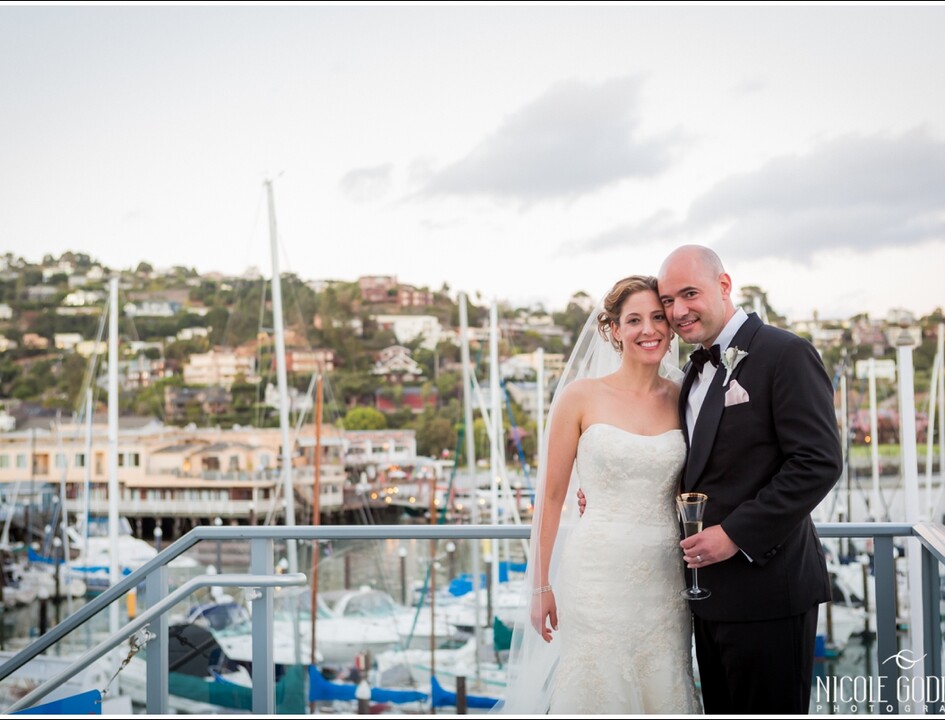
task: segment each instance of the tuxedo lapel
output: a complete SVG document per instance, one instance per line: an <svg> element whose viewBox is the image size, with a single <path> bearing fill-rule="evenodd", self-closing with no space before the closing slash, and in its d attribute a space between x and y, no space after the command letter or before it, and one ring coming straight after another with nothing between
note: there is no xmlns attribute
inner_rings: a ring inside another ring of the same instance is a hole
<svg viewBox="0 0 945 720"><path fill-rule="evenodd" d="M713 449L716 435L724 407L724 398L723 383L726 373L724 368L720 365L716 372L702 405L689 442L689 454L685 473L684 486L687 490L692 490L697 484ZM763 324L756 314L752 313L739 329L728 347L747 348L753 336ZM694 373L690 372L684 381L683 389L680 394L681 398L681 412L685 412L686 404ZM685 414L682 421L685 427Z"/></svg>
<svg viewBox="0 0 945 720"><path fill-rule="evenodd" d="M721 390L724 372L720 366L714 377L702 405L693 430L693 436L690 442L690 450L686 473L685 488L690 491L695 487L709 457L724 404L724 396Z"/></svg>
<svg viewBox="0 0 945 720"><path fill-rule="evenodd" d="M688 448L690 441L687 419L688 396L695 378L698 372L690 361L684 369L685 374L680 391L678 403L678 412L687 447Z"/></svg>

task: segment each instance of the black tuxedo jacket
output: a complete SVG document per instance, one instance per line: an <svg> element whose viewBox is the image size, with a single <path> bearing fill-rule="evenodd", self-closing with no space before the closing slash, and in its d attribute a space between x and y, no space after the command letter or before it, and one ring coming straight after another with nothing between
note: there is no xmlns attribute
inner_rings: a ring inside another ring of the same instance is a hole
<svg viewBox="0 0 945 720"><path fill-rule="evenodd" d="M830 584L822 546L809 515L835 484L841 473L842 458L832 384L813 345L788 331L764 325L757 315L751 313L729 345L748 352L730 376L748 393L749 401L725 406L724 369L720 364L699 413L692 438L688 437L686 418L687 397L697 371L689 366L680 392L679 413L690 450L681 483L683 491L704 492L708 497L703 527L719 524L742 551L728 560L699 569L698 583L711 591L711 597L690 603L694 614L711 621L755 621L793 616L830 599Z"/></svg>

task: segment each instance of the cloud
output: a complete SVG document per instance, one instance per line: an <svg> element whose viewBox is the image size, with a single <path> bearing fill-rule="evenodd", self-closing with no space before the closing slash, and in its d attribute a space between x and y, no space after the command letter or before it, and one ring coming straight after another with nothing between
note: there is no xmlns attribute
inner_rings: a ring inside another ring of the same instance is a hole
<svg viewBox="0 0 945 720"><path fill-rule="evenodd" d="M505 119L499 127L463 158L434 174L424 189L425 195L476 195L528 204L553 199L573 199L626 179L653 177L669 167L680 138L675 135L643 139L640 132L640 81L634 78L620 77L595 85L573 80L559 82L542 95Z"/></svg>
<svg viewBox="0 0 945 720"><path fill-rule="evenodd" d="M375 166L355 169L345 174L340 181L341 188L350 198L357 202L369 202L379 199L390 190L392 182L393 165L389 163Z"/></svg>
<svg viewBox="0 0 945 720"><path fill-rule="evenodd" d="M768 83L760 77L751 77L743 80L734 87L734 94L737 96L746 96L765 91L768 87Z"/></svg>
<svg viewBox="0 0 945 720"><path fill-rule="evenodd" d="M691 233L722 231L713 245L720 252L741 257L783 257L807 263L817 251L836 249L871 250L893 246L911 246L930 241L945 241L945 210L940 199L945 182L945 145L921 129L898 136L846 136L823 144L807 155L776 158L755 171L727 178L693 201L685 224Z"/></svg>
<svg viewBox="0 0 945 720"><path fill-rule="evenodd" d="M563 244L559 249L559 254L568 255L586 252L594 253L658 243L679 238L683 230L677 218L669 210L661 210L638 223L621 223L585 240L578 240Z"/></svg>

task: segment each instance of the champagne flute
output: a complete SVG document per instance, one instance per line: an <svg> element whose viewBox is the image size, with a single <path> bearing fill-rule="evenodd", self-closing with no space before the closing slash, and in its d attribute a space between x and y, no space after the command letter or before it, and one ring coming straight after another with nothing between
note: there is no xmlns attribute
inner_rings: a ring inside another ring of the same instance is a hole
<svg viewBox="0 0 945 720"><path fill-rule="evenodd" d="M682 493L677 496L676 500L685 536L689 537L701 531L703 523L703 516L708 496L702 493ZM698 587L697 568L692 568L692 585L681 592L682 597L691 600L700 600L711 596L711 591Z"/></svg>

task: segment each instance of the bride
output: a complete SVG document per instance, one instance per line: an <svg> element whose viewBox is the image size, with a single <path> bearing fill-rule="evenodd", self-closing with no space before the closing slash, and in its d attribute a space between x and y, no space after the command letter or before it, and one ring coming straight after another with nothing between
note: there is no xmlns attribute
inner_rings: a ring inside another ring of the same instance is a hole
<svg viewBox="0 0 945 720"><path fill-rule="evenodd" d="M519 714L688 714L701 712L692 676L690 612L679 592L685 585L674 497L686 450L677 412L679 384L660 373L673 336L657 294L656 278L635 275L617 282L603 300L603 311L592 314L573 351L549 415L547 451L539 469L538 499L532 528L526 586L531 591L531 625L516 629L509 665L509 680L502 711ZM578 521L575 494L579 486L587 498L587 511Z"/></svg>

